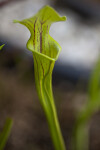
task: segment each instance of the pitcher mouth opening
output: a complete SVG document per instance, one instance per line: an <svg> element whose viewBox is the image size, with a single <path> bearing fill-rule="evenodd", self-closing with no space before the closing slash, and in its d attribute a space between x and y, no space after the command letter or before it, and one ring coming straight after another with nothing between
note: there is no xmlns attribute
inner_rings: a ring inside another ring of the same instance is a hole
<svg viewBox="0 0 100 150"><path fill-rule="evenodd" d="M31 50L28 48L33 54L34 56L34 53L43 57L52 61L56 61L58 58L59 54L61 50L59 50L59 51L55 58L53 58L47 55L40 52L35 51Z"/></svg>

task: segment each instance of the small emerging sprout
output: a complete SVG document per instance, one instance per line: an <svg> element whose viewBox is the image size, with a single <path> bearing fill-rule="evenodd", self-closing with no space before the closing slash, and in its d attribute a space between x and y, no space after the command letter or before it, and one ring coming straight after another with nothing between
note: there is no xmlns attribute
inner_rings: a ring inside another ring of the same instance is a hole
<svg viewBox="0 0 100 150"><path fill-rule="evenodd" d="M2 48L3 48L5 44L4 44L0 46L0 50L2 50Z"/></svg>
<svg viewBox="0 0 100 150"><path fill-rule="evenodd" d="M13 123L12 119L8 118L6 121L4 126L2 132L0 132L0 150L3 150L6 144L8 139L11 132L12 125Z"/></svg>
<svg viewBox="0 0 100 150"><path fill-rule="evenodd" d="M13 119L8 118L6 121L6 122L2 131L1 133L0 131L0 150L3 150L6 144L11 131L13 121L11 120ZM5 44L4 44L0 46L0 51L4 46Z"/></svg>

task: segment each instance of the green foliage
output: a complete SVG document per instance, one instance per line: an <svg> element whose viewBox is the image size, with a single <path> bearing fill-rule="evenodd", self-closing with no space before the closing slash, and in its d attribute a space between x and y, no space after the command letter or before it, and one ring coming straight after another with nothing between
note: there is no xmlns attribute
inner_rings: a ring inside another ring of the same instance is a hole
<svg viewBox="0 0 100 150"><path fill-rule="evenodd" d="M8 138L9 137L12 125L12 121L9 117L6 121L5 125L1 133L0 134L0 150L3 150L7 142ZM4 44L0 46L0 51L4 46L5 44Z"/></svg>
<svg viewBox="0 0 100 150"><path fill-rule="evenodd" d="M0 46L0 51L4 46L5 44L4 44Z"/></svg>
<svg viewBox="0 0 100 150"><path fill-rule="evenodd" d="M87 150L88 148L88 124L90 120L94 113L96 113L100 108L100 58L99 58L96 65L94 70L91 76L90 82L89 85L89 90L88 94L89 92L88 102L84 109L81 111L78 117L78 120L77 120L74 132L74 137L72 138L74 138L73 142L74 142L73 144L74 148L72 149L77 150Z"/></svg>
<svg viewBox="0 0 100 150"><path fill-rule="evenodd" d="M0 150L3 150L5 146L7 141L10 134L11 129L12 125L12 121L9 117L6 121L5 125L1 133L0 134Z"/></svg>
<svg viewBox="0 0 100 150"><path fill-rule="evenodd" d="M66 19L66 17L60 17L54 9L48 6L45 6L34 16L28 19L25 19L21 21L14 20L15 23L19 23L25 25L29 30L31 34L30 38L27 43L27 47L33 54L34 61L35 79L37 91L39 98L41 104L45 113L48 123L52 139L56 150L65 150L65 147L60 129L58 121L58 119L54 102L53 98L52 87L52 73L56 59L57 59L61 49L60 45L49 35L49 30L52 23L59 21L65 21Z"/></svg>
<svg viewBox="0 0 100 150"><path fill-rule="evenodd" d="M9 117L6 121L5 125L1 133L0 134L0 150L3 150L7 142L8 138L9 137L12 125L12 121ZM4 44L0 46L0 51L4 46L5 44Z"/></svg>

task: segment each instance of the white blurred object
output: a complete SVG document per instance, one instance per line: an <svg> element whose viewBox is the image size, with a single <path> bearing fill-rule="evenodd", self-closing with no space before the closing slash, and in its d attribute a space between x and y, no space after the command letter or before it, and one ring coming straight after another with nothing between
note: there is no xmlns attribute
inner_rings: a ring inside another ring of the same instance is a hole
<svg viewBox="0 0 100 150"><path fill-rule="evenodd" d="M71 12L72 11L61 9L56 10L61 14L67 16L67 21L65 22L58 22L52 25L50 31L51 36L61 45L62 49L62 51L59 58L59 62L63 65L69 64L75 66L81 67L89 69L92 68L97 59L100 49L100 41L99 43L100 35L100 24L96 24L92 25L86 24L81 21L80 22L80 17ZM26 43L29 38L30 34L28 30L24 27L19 24L14 24L13 21L15 19L21 20L32 16L43 6L48 4L48 5L53 3L53 0L52 2L45 0L22 0L24 1L19 1L10 3L6 6L1 8L0 11L0 36L4 38L9 42L15 45L24 49L26 49Z"/></svg>

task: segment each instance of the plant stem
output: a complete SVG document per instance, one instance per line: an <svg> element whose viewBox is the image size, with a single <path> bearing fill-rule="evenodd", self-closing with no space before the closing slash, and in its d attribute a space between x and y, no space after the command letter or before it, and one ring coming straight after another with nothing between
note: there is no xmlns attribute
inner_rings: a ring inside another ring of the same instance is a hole
<svg viewBox="0 0 100 150"><path fill-rule="evenodd" d="M45 113L48 123L48 124L50 131L53 143L56 150L64 150L66 149L64 143L60 128L57 115L55 106L53 97L52 88L52 72L55 62L56 61L48 60L48 62L47 63L47 58L42 58L45 60L43 60L44 62L43 63L38 60L42 60L37 57L37 55L33 54L34 60L35 79L37 91L38 93L39 99ZM46 59L46 63L50 64L46 66L49 67L45 69L44 63L45 65L45 61ZM46 69L46 73L45 71Z"/></svg>

